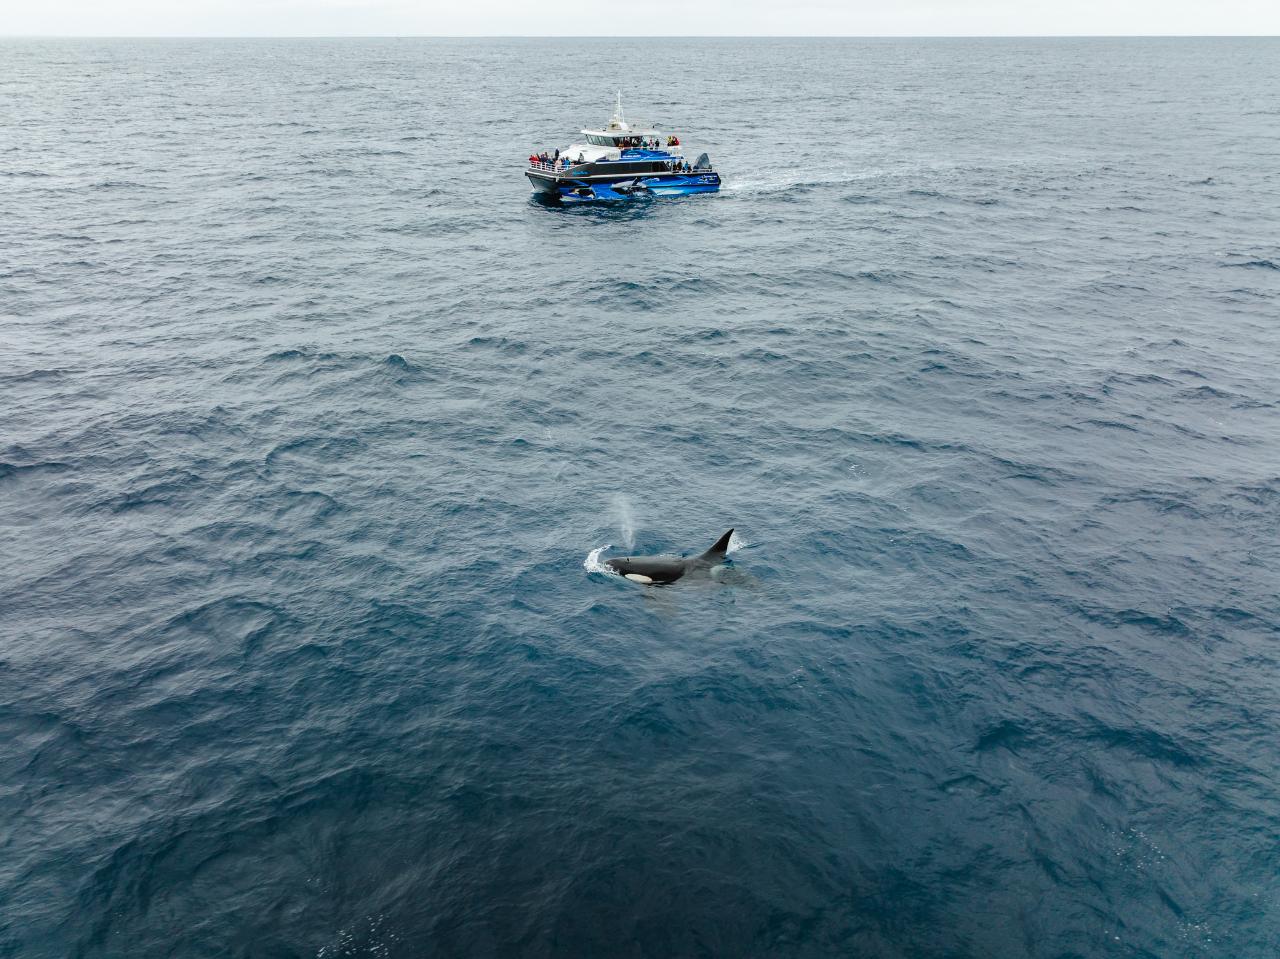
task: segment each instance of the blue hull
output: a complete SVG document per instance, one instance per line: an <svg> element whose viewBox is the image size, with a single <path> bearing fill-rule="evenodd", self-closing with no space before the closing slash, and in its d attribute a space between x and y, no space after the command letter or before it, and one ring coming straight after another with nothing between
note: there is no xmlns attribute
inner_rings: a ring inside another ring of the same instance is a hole
<svg viewBox="0 0 1280 959"><path fill-rule="evenodd" d="M666 196L676 196L718 192L721 183L719 175L713 172L640 177L605 183L567 179L555 182L553 190L547 188L550 184L534 182L540 193L547 197L568 204L624 201Z"/></svg>

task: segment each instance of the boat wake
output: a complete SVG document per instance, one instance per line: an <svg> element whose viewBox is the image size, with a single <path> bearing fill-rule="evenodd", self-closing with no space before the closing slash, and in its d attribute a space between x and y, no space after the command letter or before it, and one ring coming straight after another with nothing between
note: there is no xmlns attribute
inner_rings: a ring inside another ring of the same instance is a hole
<svg viewBox="0 0 1280 959"><path fill-rule="evenodd" d="M826 175L816 172L811 176L806 176L802 173L779 174L771 176L724 180L721 188L722 192L747 195L760 195L791 192L808 188L839 187L886 176L892 171L877 169Z"/></svg>

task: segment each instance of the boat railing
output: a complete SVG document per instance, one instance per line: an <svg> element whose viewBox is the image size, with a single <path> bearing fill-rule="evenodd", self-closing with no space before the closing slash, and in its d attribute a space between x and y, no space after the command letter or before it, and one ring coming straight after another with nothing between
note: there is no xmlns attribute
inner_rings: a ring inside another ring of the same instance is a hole
<svg viewBox="0 0 1280 959"><path fill-rule="evenodd" d="M528 165L528 169L554 174L568 174L572 167L578 166L577 162L569 162L563 159L558 161L531 161ZM709 165L704 167L692 167L688 170L673 169L669 172L700 173L708 173L713 172L713 168ZM674 167L679 167L683 160L673 160Z"/></svg>
<svg viewBox="0 0 1280 959"><path fill-rule="evenodd" d="M556 173L567 172L571 166L576 165L564 160L558 161L533 161L529 163L529 168L545 172Z"/></svg>

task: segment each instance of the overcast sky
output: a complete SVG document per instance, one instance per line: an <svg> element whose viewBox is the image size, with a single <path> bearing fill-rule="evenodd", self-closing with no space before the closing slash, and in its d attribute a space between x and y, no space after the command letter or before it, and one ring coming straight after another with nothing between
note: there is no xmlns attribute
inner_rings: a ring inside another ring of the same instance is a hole
<svg viewBox="0 0 1280 959"><path fill-rule="evenodd" d="M178 36L491 35L1168 35L1280 35L1280 0L873 0L640 0L636 3L571 0L0 0L0 35ZM574 15L575 8L591 11L587 16Z"/></svg>

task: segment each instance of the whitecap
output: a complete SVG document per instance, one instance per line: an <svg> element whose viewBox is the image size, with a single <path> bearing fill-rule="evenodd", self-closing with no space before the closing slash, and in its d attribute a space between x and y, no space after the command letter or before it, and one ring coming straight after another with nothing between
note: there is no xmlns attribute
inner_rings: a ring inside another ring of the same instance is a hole
<svg viewBox="0 0 1280 959"><path fill-rule="evenodd" d="M600 557L603 553L610 548L611 544L606 544L590 551L583 563L584 568L590 573L599 573L604 575L617 576L618 574L615 570L601 562Z"/></svg>

